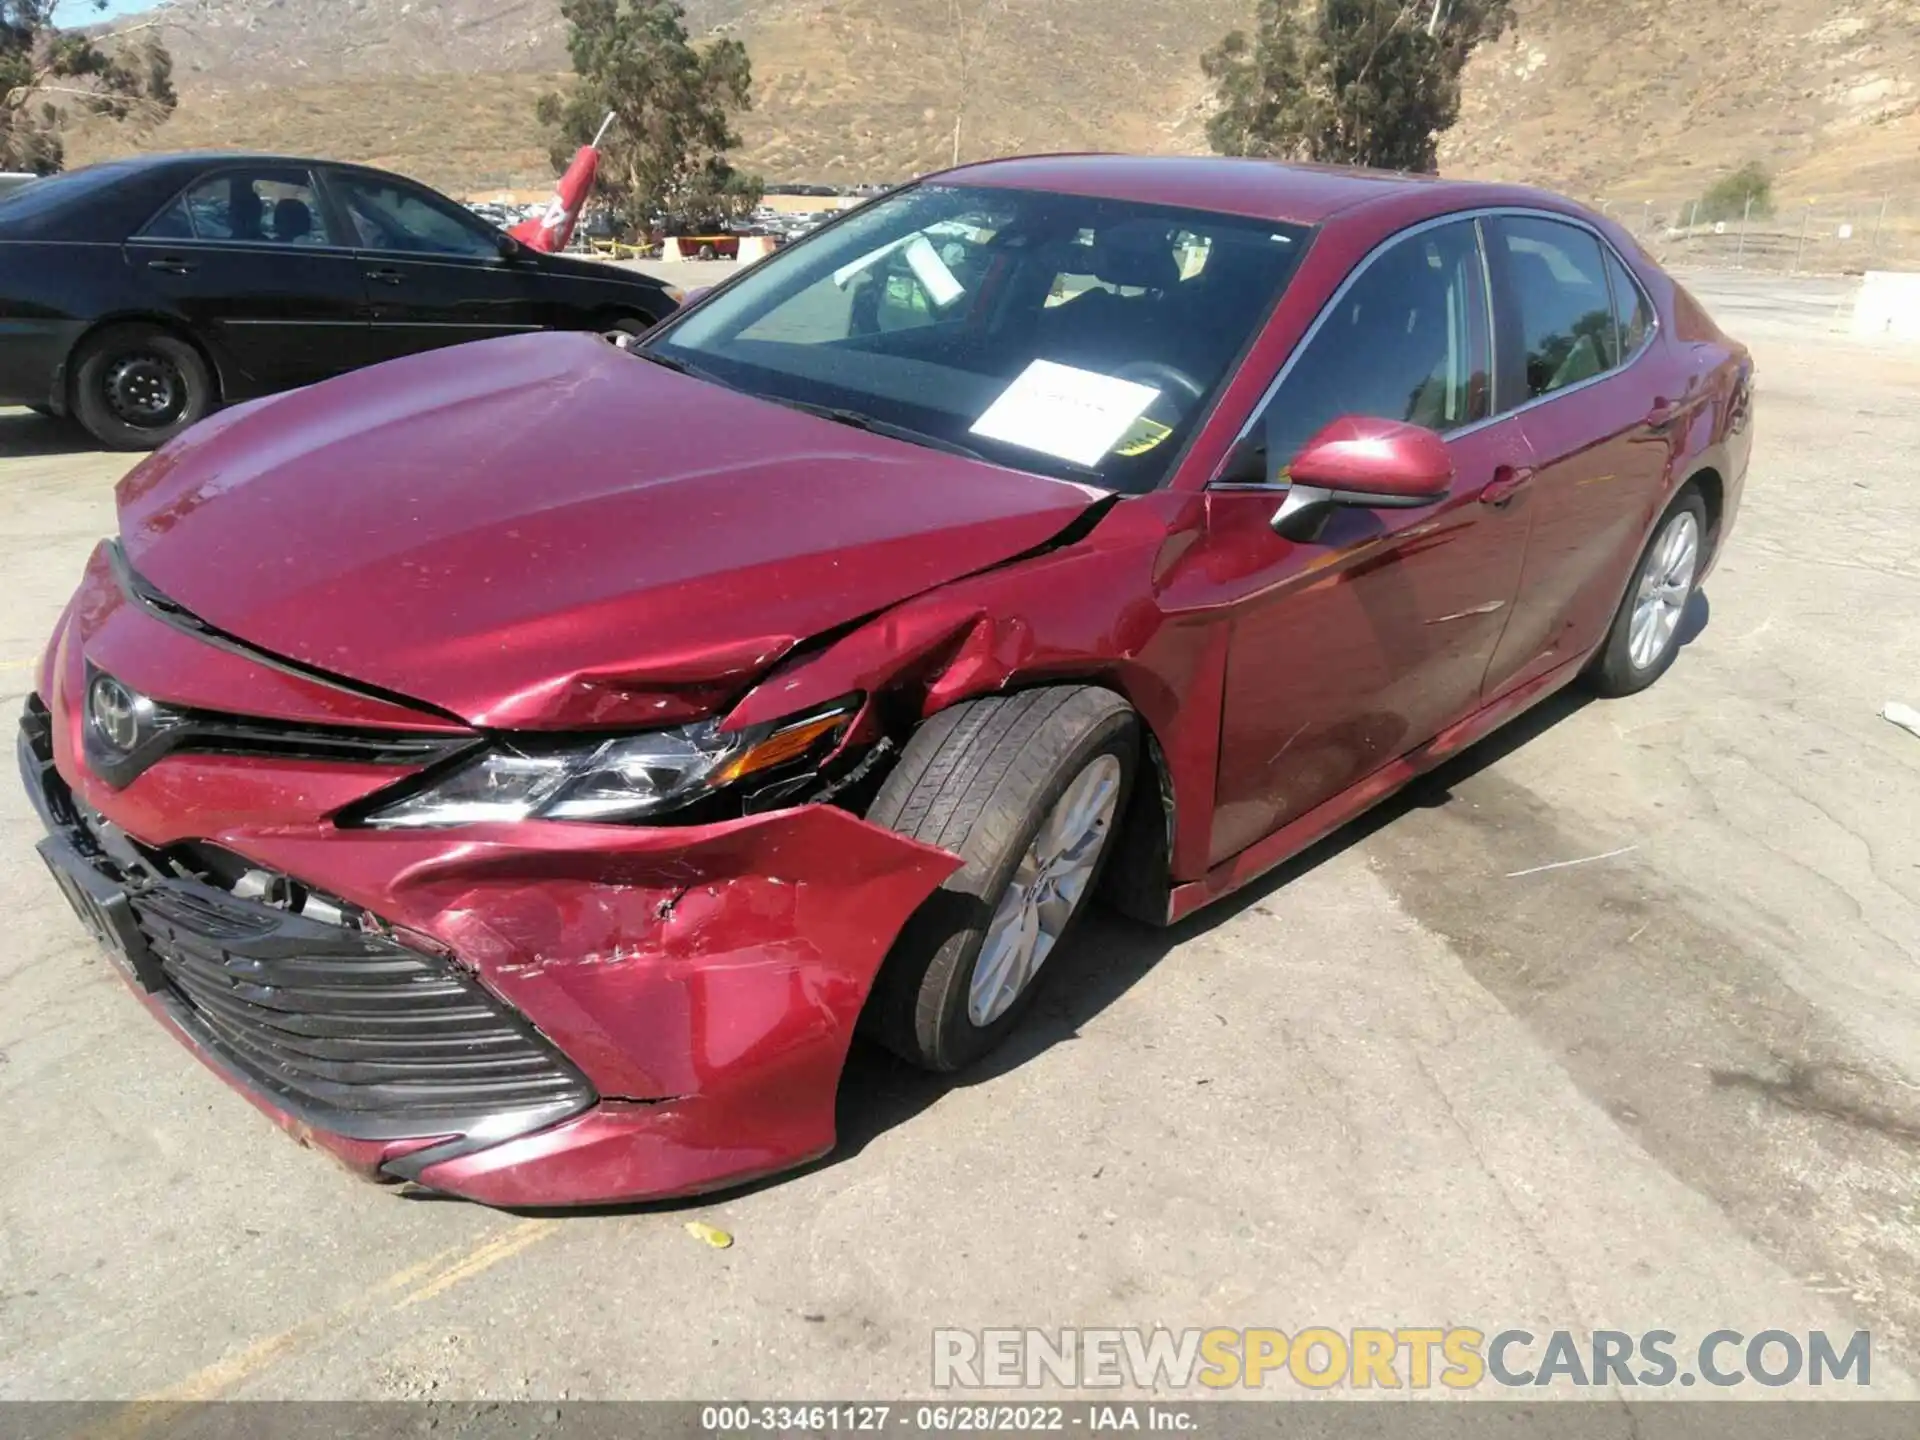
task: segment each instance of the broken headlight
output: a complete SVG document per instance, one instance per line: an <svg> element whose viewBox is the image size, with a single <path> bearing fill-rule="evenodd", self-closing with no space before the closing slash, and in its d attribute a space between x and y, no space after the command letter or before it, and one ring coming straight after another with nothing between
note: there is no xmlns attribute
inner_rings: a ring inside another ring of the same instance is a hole
<svg viewBox="0 0 1920 1440"><path fill-rule="evenodd" d="M672 730L549 748L498 743L428 785L369 814L364 823L382 828L418 828L542 819L599 822L627 822L672 811L751 776L769 774L820 751L843 733L858 707L852 700L799 718L724 733L712 718Z"/></svg>

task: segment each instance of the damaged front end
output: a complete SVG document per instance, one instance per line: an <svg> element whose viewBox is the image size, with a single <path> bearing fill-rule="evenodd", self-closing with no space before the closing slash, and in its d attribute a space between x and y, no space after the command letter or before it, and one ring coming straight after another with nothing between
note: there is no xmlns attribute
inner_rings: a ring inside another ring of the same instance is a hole
<svg viewBox="0 0 1920 1440"><path fill-rule="evenodd" d="M832 1148L836 1088L855 1023L894 935L959 862L826 802L862 790L885 750L858 695L728 733L710 721L640 736L503 738L183 629L126 586L103 550L63 623L21 727L21 772L50 832L42 851L68 897L143 999L199 1056L284 1127L365 1173L505 1206L575 1205L693 1193L791 1167ZM225 717L210 706L247 690L285 718ZM133 740L141 763L114 766L117 740Z"/></svg>

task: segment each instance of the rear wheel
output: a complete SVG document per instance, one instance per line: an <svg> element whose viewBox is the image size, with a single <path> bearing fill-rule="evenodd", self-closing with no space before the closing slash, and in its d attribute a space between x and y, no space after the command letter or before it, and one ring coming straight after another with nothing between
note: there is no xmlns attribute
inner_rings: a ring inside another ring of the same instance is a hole
<svg viewBox="0 0 1920 1440"><path fill-rule="evenodd" d="M214 389L210 370L197 350L176 334L153 325L131 324L110 327L85 341L73 363L73 415L102 445L115 450L155 449L206 415L214 406Z"/></svg>
<svg viewBox="0 0 1920 1440"><path fill-rule="evenodd" d="M1111 691L1083 686L1045 688L970 702L935 716L916 733L868 812L874 822L959 854L965 862L904 929L878 978L864 1020L876 1038L908 1061L935 1071L957 1071L994 1049L1017 1024L1034 994L1037 977L1082 913L1108 859L1137 764L1140 732L1131 708Z"/></svg>
<svg viewBox="0 0 1920 1440"><path fill-rule="evenodd" d="M1681 644L1681 624L1697 587L1706 544L1707 522L1705 502L1696 488L1690 485L1677 496L1657 526L1641 558L1606 641L1588 678L1592 687L1602 695L1617 697L1635 693L1654 683L1673 663Z"/></svg>

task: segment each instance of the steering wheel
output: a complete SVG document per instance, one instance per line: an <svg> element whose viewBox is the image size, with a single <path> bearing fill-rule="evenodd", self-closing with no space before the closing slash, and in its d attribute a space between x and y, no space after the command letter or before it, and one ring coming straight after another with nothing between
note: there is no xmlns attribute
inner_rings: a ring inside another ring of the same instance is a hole
<svg viewBox="0 0 1920 1440"><path fill-rule="evenodd" d="M1141 360L1124 365L1112 373L1114 378L1152 385L1163 391L1176 390L1187 396L1190 402L1196 404L1204 397L1204 388L1195 378L1170 364L1149 360Z"/></svg>

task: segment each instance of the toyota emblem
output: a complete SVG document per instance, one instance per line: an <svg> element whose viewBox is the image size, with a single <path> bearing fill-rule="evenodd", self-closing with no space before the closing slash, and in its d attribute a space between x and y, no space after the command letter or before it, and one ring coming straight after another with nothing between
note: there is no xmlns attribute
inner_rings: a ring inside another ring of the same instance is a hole
<svg viewBox="0 0 1920 1440"><path fill-rule="evenodd" d="M99 737L115 750L124 754L132 751L139 742L142 728L141 701L121 683L109 676L101 675L94 680L90 690L89 706L92 723Z"/></svg>

